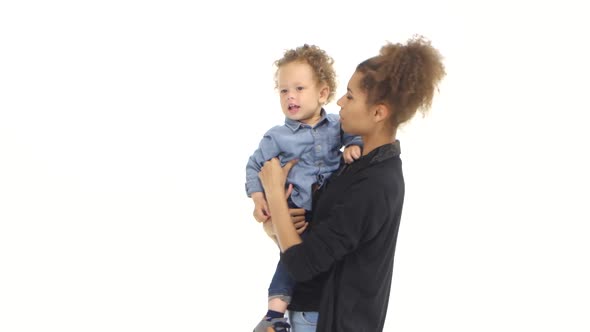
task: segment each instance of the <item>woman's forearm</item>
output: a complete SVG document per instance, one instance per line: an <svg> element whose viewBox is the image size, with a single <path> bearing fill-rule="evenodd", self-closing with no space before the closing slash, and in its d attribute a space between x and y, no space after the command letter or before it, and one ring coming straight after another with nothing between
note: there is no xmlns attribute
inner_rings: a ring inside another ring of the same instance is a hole
<svg viewBox="0 0 590 332"><path fill-rule="evenodd" d="M267 221L263 222L263 228L268 237L270 237L277 245L278 247L278 241L274 233L274 228L271 220L269 218Z"/></svg>
<svg viewBox="0 0 590 332"><path fill-rule="evenodd" d="M272 222L274 229L274 234L278 240L278 244L282 253L292 246L293 246L302 242L301 238L297 232L291 218L286 200L284 195L267 195L267 201L272 218Z"/></svg>

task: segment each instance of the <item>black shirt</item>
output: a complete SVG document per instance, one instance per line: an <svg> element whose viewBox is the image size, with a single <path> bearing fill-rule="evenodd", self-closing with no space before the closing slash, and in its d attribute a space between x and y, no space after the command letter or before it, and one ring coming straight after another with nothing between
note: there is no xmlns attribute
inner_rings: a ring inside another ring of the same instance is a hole
<svg viewBox="0 0 590 332"><path fill-rule="evenodd" d="M404 184L400 154L399 141L378 148L349 165L343 165L318 192L314 200L313 219L302 243L291 247L281 255L281 259L297 282L289 309L297 311L319 311L318 332L371 332L382 331L388 306L396 242L404 197Z"/></svg>

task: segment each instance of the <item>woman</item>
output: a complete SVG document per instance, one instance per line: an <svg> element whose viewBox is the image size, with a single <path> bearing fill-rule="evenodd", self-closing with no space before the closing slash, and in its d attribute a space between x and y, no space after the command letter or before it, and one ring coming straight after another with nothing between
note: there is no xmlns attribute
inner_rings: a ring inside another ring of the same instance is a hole
<svg viewBox="0 0 590 332"><path fill-rule="evenodd" d="M339 101L342 130L350 134L361 136L364 144L361 158L349 165L344 164L316 193L313 204L313 216L303 242L291 217L302 211L290 211L287 205L285 189L286 176L295 162L291 161L282 168L277 158L267 161L259 174L273 221L264 224L267 232L272 230L281 248L281 260L297 282L289 309L293 332L316 331L315 322L317 318L317 332L382 331L388 306L396 241L403 204L404 188L399 142L396 138L397 127L413 117L418 110L425 112L430 107L434 93L445 72L440 53L420 36L409 40L406 44L388 44L382 47L379 55L371 58L358 65L348 84L347 92Z"/></svg>

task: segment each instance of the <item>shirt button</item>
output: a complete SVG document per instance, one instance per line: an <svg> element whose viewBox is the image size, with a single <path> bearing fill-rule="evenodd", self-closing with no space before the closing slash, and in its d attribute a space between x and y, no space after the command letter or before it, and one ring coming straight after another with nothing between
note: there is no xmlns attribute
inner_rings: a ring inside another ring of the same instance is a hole
<svg viewBox="0 0 590 332"><path fill-rule="evenodd" d="M321 151L321 145L317 145L316 147L316 151L319 152Z"/></svg>

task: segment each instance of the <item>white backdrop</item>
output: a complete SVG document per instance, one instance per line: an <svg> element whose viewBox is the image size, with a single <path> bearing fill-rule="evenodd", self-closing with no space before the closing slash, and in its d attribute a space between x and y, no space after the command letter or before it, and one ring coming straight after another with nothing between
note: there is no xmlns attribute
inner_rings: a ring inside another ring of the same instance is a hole
<svg viewBox="0 0 590 332"><path fill-rule="evenodd" d="M319 45L335 58L341 96L356 64L375 54L386 41L403 42L416 33L426 35L445 57L448 74L428 118L418 117L400 132L407 191L399 238L386 331L589 331L590 302L588 176L587 94L590 52L584 47L590 27L578 1L495 1L491 2L427 1L350 2L306 1L279 3L228 1L121 1L92 2L66 1L7 1L0 3L0 331L204 331L216 324L223 331L249 331L266 310L266 288L279 253L251 217L252 205L244 191L246 160L267 128L283 121L273 83L273 62L287 49L306 43ZM329 104L328 112L339 112L336 104Z"/></svg>

